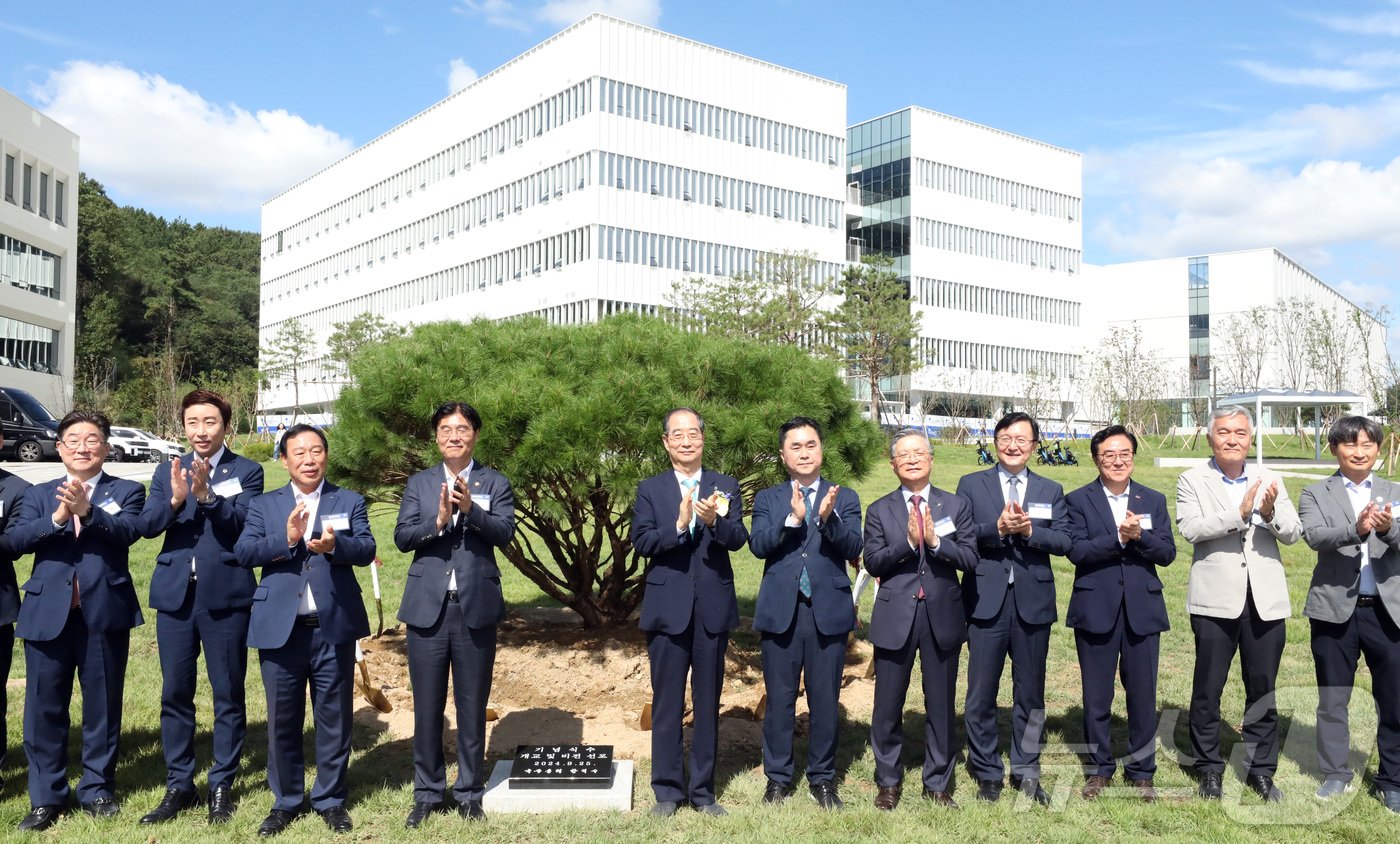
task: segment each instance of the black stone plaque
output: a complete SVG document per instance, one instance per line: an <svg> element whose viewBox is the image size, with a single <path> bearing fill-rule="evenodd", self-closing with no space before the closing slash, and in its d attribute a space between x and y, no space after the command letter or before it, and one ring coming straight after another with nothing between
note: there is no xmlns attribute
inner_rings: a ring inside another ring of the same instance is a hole
<svg viewBox="0 0 1400 844"><path fill-rule="evenodd" d="M613 768L613 745L562 744L558 745L518 745L509 778L510 788L609 788L612 782Z"/></svg>

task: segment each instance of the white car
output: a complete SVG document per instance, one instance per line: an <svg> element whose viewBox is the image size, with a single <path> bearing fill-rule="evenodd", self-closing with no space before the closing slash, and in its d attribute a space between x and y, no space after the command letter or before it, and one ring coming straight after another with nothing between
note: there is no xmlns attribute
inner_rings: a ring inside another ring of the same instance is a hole
<svg viewBox="0 0 1400 844"><path fill-rule="evenodd" d="M115 462L146 461L151 459L153 453L151 444L134 429L121 427L112 427L108 441L110 449L109 458Z"/></svg>
<svg viewBox="0 0 1400 844"><path fill-rule="evenodd" d="M136 429L138 433L150 443L153 453L153 459L160 463L168 459L177 458L186 451L180 444L167 440L162 439L144 430Z"/></svg>

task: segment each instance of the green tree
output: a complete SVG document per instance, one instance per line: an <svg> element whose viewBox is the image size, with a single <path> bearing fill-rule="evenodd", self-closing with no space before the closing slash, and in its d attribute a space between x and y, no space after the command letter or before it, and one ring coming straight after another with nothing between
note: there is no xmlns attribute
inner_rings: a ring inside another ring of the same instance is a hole
<svg viewBox="0 0 1400 844"><path fill-rule="evenodd" d="M880 422L881 381L909 374L914 367L913 342L918 334L918 318L911 309L906 285L896 276L892 259L882 255L863 256L861 264L849 267L843 274L840 289L843 299L832 317L832 328L843 348L843 359L849 376L858 379L868 387L870 398L870 420Z"/></svg>
<svg viewBox="0 0 1400 844"><path fill-rule="evenodd" d="M405 330L403 326L389 321L377 314L365 312L348 321L333 323L333 332L327 342L328 356L339 368L343 376L348 378L351 361L363 348L404 334Z"/></svg>
<svg viewBox="0 0 1400 844"><path fill-rule="evenodd" d="M428 324L364 350L350 364L355 383L339 397L332 473L378 500L397 501L407 476L440 461L427 422L442 401L465 400L478 409L484 421L475 456L504 473L515 488L518 531L503 555L549 596L578 612L587 627L622 621L639 605L644 587L644 561L637 557L628 538L637 483L670 466L661 439L663 413L677 405L693 405L707 418L706 465L741 479L744 501L783 476L777 457L777 425L798 413L819 419L826 433L824 474L840 482L863 475L884 452L880 430L862 419L834 365L793 347L755 343L682 330L661 320L627 315L584 326L551 326L539 319Z"/></svg>
<svg viewBox="0 0 1400 844"><path fill-rule="evenodd" d="M677 283L667 298L669 304L682 318L713 334L800 346L818 354L830 352L826 328L829 307L837 291L836 278L825 275L813 252L784 251L760 256L755 271L727 278L689 277Z"/></svg>
<svg viewBox="0 0 1400 844"><path fill-rule="evenodd" d="M300 399L301 374L316 348L315 338L311 331L297 319L291 319L283 322L269 345L262 351L262 368L263 378L270 383L273 379L286 378L293 389L293 423L301 412Z"/></svg>

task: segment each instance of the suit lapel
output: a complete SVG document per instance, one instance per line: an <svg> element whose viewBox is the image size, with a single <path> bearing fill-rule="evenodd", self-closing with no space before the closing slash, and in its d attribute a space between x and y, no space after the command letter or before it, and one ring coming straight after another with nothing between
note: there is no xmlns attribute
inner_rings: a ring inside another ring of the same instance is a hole
<svg viewBox="0 0 1400 844"><path fill-rule="evenodd" d="M1089 497L1091 501L1091 506L1099 516L1102 523L1107 531L1116 534L1118 526L1114 519L1112 511L1107 501L1105 489L1100 481L1096 481L1091 484L1089 491Z"/></svg>
<svg viewBox="0 0 1400 844"><path fill-rule="evenodd" d="M1208 463L1200 477L1204 478L1204 485L1219 510L1239 509L1236 505L1232 505L1226 492L1225 485L1220 472Z"/></svg>
<svg viewBox="0 0 1400 844"><path fill-rule="evenodd" d="M1345 486L1346 482L1340 471L1327 480L1327 485L1335 504L1346 519L1343 521L1356 521L1353 512L1350 496Z"/></svg>
<svg viewBox="0 0 1400 844"><path fill-rule="evenodd" d="M995 466L982 473L987 494L990 500L996 503L999 509L1004 508L1005 504L1004 496L1001 489L998 467Z"/></svg>

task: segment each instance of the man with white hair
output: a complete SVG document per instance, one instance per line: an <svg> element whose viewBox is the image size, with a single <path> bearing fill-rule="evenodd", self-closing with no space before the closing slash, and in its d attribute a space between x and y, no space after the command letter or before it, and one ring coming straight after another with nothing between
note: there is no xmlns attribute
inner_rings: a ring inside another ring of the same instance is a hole
<svg viewBox="0 0 1400 844"><path fill-rule="evenodd" d="M1186 598L1196 649L1189 722L1201 798L1221 799L1224 765L1219 740L1221 694L1238 650L1246 696L1242 730L1248 775L1245 783L1266 802L1280 802L1283 793L1272 783L1278 760L1278 718L1274 703L1275 684L1286 639L1285 623L1292 610L1279 544L1294 544L1302 533L1299 517L1280 478L1267 468L1247 465L1254 421L1246 408L1230 405L1213 411L1207 435L1214 455L1207 464L1187 470L1178 478L1176 511L1178 530L1194 548Z"/></svg>

